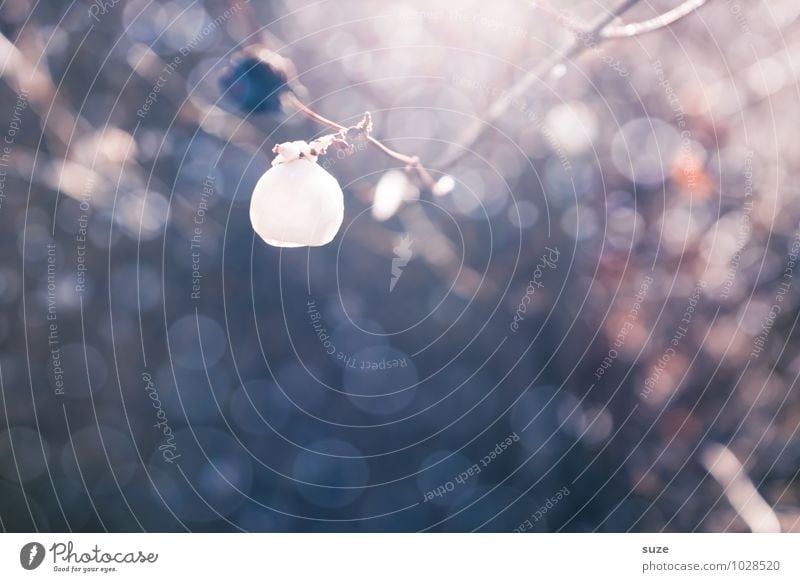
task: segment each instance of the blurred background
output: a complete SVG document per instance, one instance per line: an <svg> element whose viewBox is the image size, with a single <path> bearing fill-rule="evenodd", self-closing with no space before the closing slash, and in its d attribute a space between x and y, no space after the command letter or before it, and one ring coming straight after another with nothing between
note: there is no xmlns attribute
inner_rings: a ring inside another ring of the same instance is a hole
<svg viewBox="0 0 800 582"><path fill-rule="evenodd" d="M794 0L713 0L671 26L632 38L608 40L569 31L610 13L608 0L560 1L566 20L528 1L446 2L147 0L46 2L5 0L0 6L0 230L4 252L0 261L0 528L6 531L797 531L800 458L797 335L800 239L797 58L800 54L800 6ZM256 181L269 168L274 144L331 133L286 102L241 51L256 44L294 62L296 94L314 111L347 127L371 111L376 139L422 162L453 190L439 196L403 177L403 165L366 144L319 158L345 191L345 222L332 244L318 248L280 249L264 244L251 229L247 207ZM674 1L649 0L625 12L623 22L648 20L675 7ZM580 50L565 56L577 35Z"/></svg>

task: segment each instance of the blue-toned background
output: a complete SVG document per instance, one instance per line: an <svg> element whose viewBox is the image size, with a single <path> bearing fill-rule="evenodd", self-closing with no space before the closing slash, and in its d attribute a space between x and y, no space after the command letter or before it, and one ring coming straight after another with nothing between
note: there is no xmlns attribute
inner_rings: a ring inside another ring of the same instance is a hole
<svg viewBox="0 0 800 582"><path fill-rule="evenodd" d="M670 27L626 40L587 39L580 55L549 68L493 121L489 107L528 73L569 45L572 34L533 4L521 2L211 1L46 2L7 0L0 5L0 306L0 529L8 531L472 531L786 531L798 528L797 376L798 230L797 66L800 7L790 0L750 3L715 0ZM246 76L225 93L225 81L246 47L257 42L294 61L300 98L318 113L349 127L371 111L375 137L398 151L420 157L435 178L451 175L456 187L444 196L422 190L384 221L373 216L374 187L386 172L404 167L370 146L319 158L345 191L345 223L331 245L281 250L263 243L251 229L247 207L256 180L269 168L274 144L331 133L288 105L278 112L251 112L262 81ZM579 21L607 14L612 2L584 0L559 3ZM625 18L647 20L675 4L641 1ZM438 165L451 148L461 152L457 161ZM484 128L475 140L465 137L473 124Z"/></svg>

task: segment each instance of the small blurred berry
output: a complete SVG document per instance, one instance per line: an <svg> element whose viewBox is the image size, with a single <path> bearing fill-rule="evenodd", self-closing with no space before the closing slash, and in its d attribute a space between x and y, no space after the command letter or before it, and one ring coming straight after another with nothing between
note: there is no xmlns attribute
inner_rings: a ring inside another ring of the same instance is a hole
<svg viewBox="0 0 800 582"><path fill-rule="evenodd" d="M225 97L233 101L243 112L250 113L277 112L281 111L281 95L289 89L288 81L291 62L269 50L259 47L248 47L234 58L231 64L220 79L220 88Z"/></svg>

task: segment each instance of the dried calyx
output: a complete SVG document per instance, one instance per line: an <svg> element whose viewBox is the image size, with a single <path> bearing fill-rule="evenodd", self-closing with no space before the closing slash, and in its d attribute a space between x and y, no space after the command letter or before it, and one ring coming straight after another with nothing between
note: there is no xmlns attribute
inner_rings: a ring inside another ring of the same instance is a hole
<svg viewBox="0 0 800 582"><path fill-rule="evenodd" d="M325 154L328 148L333 147L338 150L342 150L352 153L354 149L352 141L367 139L372 129L371 115L367 112L364 117L357 125L342 129L336 133L320 137L308 143L304 141L285 142L275 146L272 150L276 155L272 162L272 167L299 159L307 159L315 163L318 157Z"/></svg>

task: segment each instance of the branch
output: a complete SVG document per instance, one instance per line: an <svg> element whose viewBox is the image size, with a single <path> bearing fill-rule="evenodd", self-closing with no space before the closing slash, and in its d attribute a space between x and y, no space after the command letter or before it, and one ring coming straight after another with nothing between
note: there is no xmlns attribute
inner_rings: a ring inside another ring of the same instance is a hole
<svg viewBox="0 0 800 582"><path fill-rule="evenodd" d="M302 113L314 121L318 123L339 131L345 130L348 128L328 119L312 110L301 101L293 92L290 92L285 95L287 100Z"/></svg>
<svg viewBox="0 0 800 582"><path fill-rule="evenodd" d="M282 65L287 71L289 91L285 94L285 99L307 117L320 124L334 129L338 132L346 132L357 128L348 128L317 113L305 104L298 95L305 96L305 89L299 82L293 62L283 57ZM389 157L406 165L406 169L415 172L422 186L431 192L438 192L436 181L422 164L417 156L409 156L393 150L370 135L368 131L354 131L351 137L368 141ZM228 0L228 4L235 9L241 22L249 32L248 37L257 36L261 38L261 51L275 54L268 47L268 40L265 33L256 23L258 22L249 1L242 4L241 0Z"/></svg>
<svg viewBox="0 0 800 582"><path fill-rule="evenodd" d="M589 29L560 50L554 51L535 68L527 73L519 80L502 96L494 101L489 107L485 119L475 121L465 131L455 145L443 154L435 165L441 168L450 166L462 157L469 151L470 147L502 114L506 112L510 104L526 92L556 66L564 63L574 58L602 41L601 33L608 25L642 0L623 0L618 6L599 18Z"/></svg>
<svg viewBox="0 0 800 582"><path fill-rule="evenodd" d="M642 0L623 0L618 6L600 17L592 26L586 26L578 22L567 11L558 11L547 3L536 3L540 9L556 19L575 34L576 38L569 44L545 58L534 70L528 72L506 92L489 106L485 119L474 121L462 134L461 138L442 155L435 165L439 167L448 167L466 154L472 144L501 116L508 110L510 104L526 92L556 66L576 57L591 48L608 39L631 37L663 28L686 16L705 4L709 0L687 0L680 5L653 19L625 25L610 25ZM371 143L387 156L406 165L407 170L414 171L423 187L432 192L437 192L437 183L416 156L410 156L393 150L366 132L362 132L358 137ZM350 129L313 111L292 90L285 96L289 102L305 115L316 122L341 132Z"/></svg>
<svg viewBox="0 0 800 582"><path fill-rule="evenodd" d="M759 492L739 460L729 448L721 444L711 443L703 448L700 452L700 462L706 470L719 484L732 507L753 533L781 533L780 521L773 509Z"/></svg>
<svg viewBox="0 0 800 582"><path fill-rule="evenodd" d="M417 156L410 156L393 150L375 138L370 135L369 131L354 131L354 135L356 139L366 140L378 148L382 153L395 160L404 163L407 169L415 172L422 185L431 192L435 192L437 188L436 181L422 164ZM315 112L306 105L293 93L289 92L286 97L290 103L305 115L316 122L341 132L345 132L359 127L348 128Z"/></svg>
<svg viewBox="0 0 800 582"><path fill-rule="evenodd" d="M627 38L651 32L666 27L687 16L707 3L709 0L686 0L684 3L658 16L648 20L640 22L617 26L610 26L603 30L602 36L607 39L618 38Z"/></svg>
<svg viewBox="0 0 800 582"><path fill-rule="evenodd" d="M654 18L639 22L606 27L597 34L601 39L629 38L658 30L666 27L687 16L707 3L709 0L685 0L682 4ZM576 34L589 34L590 26L576 18L567 11L557 9L546 2L537 2L536 7L559 23L564 28Z"/></svg>
<svg viewBox="0 0 800 582"><path fill-rule="evenodd" d="M74 114L64 102L63 98L54 85L51 78L42 67L40 60L34 61L26 57L12 41L0 31L0 60L3 64L0 75L13 90L19 94L26 93L33 109L37 112L44 137L48 146L62 158L69 158L70 144L74 138L74 132L80 129L91 129L91 125L79 114Z"/></svg>

